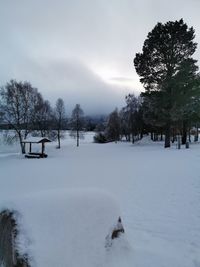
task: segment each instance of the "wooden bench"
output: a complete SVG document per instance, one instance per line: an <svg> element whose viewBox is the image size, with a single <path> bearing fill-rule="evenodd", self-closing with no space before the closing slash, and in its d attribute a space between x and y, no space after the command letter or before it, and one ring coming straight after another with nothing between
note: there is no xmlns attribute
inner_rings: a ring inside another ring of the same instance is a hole
<svg viewBox="0 0 200 267"><path fill-rule="evenodd" d="M24 156L27 158L46 158L49 156L47 154L43 153L29 153Z"/></svg>

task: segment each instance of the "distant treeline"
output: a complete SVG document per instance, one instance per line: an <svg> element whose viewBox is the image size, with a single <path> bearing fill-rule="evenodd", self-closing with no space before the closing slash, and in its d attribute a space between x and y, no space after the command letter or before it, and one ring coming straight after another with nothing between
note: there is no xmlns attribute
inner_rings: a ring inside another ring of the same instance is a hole
<svg viewBox="0 0 200 267"><path fill-rule="evenodd" d="M96 131L101 123L104 123L102 124L106 125L107 116L105 115L94 116L90 115L92 116L85 116L84 119L84 131ZM61 126L61 130L71 130L70 117L68 117L64 119L63 118L63 122ZM52 120L48 121L45 121L44 123L44 127L47 131L49 129L56 130L56 125L54 121ZM11 130L14 128L11 124L2 122L0 124L0 130ZM33 131L40 131L40 127L38 125L39 123L37 122L33 124L29 124L28 127L30 129ZM19 128L22 130L25 129L26 124L20 124ZM14 125L15 127L17 126L15 125Z"/></svg>

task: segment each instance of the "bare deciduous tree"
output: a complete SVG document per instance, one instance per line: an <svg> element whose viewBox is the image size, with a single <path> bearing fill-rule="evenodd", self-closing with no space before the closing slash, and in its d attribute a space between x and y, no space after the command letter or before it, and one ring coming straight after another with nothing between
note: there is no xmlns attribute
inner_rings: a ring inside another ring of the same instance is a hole
<svg viewBox="0 0 200 267"><path fill-rule="evenodd" d="M79 145L79 139L83 137L83 133L82 132L84 124L84 113L80 106L80 104L76 104L76 105L72 112L71 121L71 135L75 137L76 137L77 143L77 148Z"/></svg>
<svg viewBox="0 0 200 267"><path fill-rule="evenodd" d="M9 124L10 127L15 130L15 132L19 140L21 148L21 152L24 153L23 139L26 137L31 130L31 126L33 121L33 119L35 112L35 100L38 93L37 89L32 87L32 85L28 82L19 82L12 80L0 89L0 108L4 121Z"/></svg>
<svg viewBox="0 0 200 267"><path fill-rule="evenodd" d="M59 98L58 98L56 102L56 105L54 111L54 117L55 125L57 133L58 147L56 148L60 148L61 146L60 142L61 136L61 131L64 125L65 121L65 107L63 99Z"/></svg>
<svg viewBox="0 0 200 267"><path fill-rule="evenodd" d="M52 108L48 100L44 100L41 94L39 93L37 96L36 105L36 109L34 117L34 124L36 128L37 129L39 130L42 137L49 136L49 133L51 129L51 124L53 117L53 113Z"/></svg>
<svg viewBox="0 0 200 267"><path fill-rule="evenodd" d="M106 129L106 136L109 141L115 141L115 142L119 141L120 137L120 121L118 112L117 107L109 116Z"/></svg>

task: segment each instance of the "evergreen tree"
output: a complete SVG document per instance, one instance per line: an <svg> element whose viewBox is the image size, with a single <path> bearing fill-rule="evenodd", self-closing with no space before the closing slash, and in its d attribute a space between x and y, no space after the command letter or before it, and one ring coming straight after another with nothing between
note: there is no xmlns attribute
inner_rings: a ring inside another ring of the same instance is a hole
<svg viewBox="0 0 200 267"><path fill-rule="evenodd" d="M179 122L180 126L180 131L182 134L182 144L186 144L187 134L189 131L191 122L192 124L193 117L199 110L198 105L200 105L199 98L200 98L200 94L199 79L197 74L198 68L196 64L196 60L190 59L186 59L180 66L174 78L176 89L174 93L174 104L172 108L173 120Z"/></svg>
<svg viewBox="0 0 200 267"><path fill-rule="evenodd" d="M187 24L182 19L178 21L170 21L164 24L158 23L148 35L144 43L142 53L137 53L134 60L134 63L136 70L145 89L145 93L143 95L150 104L150 112L152 113L155 120L164 126L165 130L165 147L170 147L170 135L174 114L175 107L177 98L175 97L177 88L179 81L178 75L184 67L184 64L188 64L193 60L192 57L196 49L197 45L194 41L194 28L188 28Z"/></svg>

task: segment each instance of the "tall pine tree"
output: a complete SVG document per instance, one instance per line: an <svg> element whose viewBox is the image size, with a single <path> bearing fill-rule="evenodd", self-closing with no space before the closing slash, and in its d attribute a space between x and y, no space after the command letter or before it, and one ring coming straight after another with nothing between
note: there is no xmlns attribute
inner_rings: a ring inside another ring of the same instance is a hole
<svg viewBox="0 0 200 267"><path fill-rule="evenodd" d="M145 93L143 95L150 104L152 114L155 121L164 126L165 132L165 147L170 147L170 135L172 123L174 119L174 115L175 105L177 105L177 94L178 86L180 89L180 80L179 74L182 70L187 71L183 64L190 64L193 60L193 66L196 64L192 57L196 49L197 45L194 41L194 28L188 28L187 24L182 19L178 21L170 21L164 24L158 23L148 35L144 43L142 53L137 53L134 60L134 63L136 70L145 89ZM185 90L185 88L181 86L181 90ZM187 88L191 91L191 86ZM189 67L188 71L192 70Z"/></svg>

